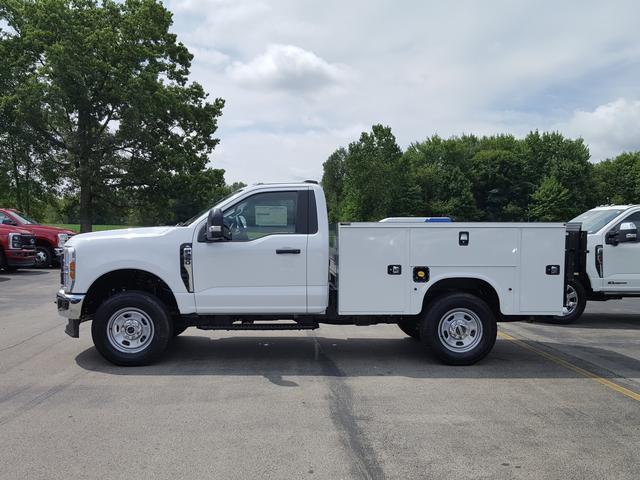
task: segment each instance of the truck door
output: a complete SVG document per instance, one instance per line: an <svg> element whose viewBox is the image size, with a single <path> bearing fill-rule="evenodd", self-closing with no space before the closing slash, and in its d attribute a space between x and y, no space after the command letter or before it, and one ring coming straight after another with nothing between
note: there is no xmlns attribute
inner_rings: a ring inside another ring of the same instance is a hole
<svg viewBox="0 0 640 480"><path fill-rule="evenodd" d="M194 238L193 250L194 289L196 307L198 314L224 313L305 313L307 308L306 288L308 212L308 189L259 192L241 199L223 212L225 225L231 230L232 240L208 243Z"/></svg>
<svg viewBox="0 0 640 480"><path fill-rule="evenodd" d="M640 291L640 242L636 241L624 242L618 243L617 245L604 243L603 248L603 291ZM635 212L628 215L614 226L609 232L617 232L623 223L631 222L640 228L640 212Z"/></svg>

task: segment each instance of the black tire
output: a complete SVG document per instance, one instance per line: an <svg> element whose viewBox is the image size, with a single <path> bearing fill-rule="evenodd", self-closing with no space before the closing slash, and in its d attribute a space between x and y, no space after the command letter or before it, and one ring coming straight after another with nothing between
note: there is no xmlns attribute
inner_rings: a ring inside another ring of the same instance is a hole
<svg viewBox="0 0 640 480"><path fill-rule="evenodd" d="M165 350L172 335L171 317L164 304L156 297L148 293L139 291L127 291L115 295L107 299L96 311L92 325L92 336L95 347L102 356L111 363L122 366L136 366L147 365L158 359ZM139 337L126 344L126 339L120 341L116 339L127 335L126 329L133 328L132 334ZM124 321L121 329L117 324ZM141 349L137 352L136 345Z"/></svg>
<svg viewBox="0 0 640 480"><path fill-rule="evenodd" d="M173 337L176 337L183 333L188 327L189 326L179 325L175 325L174 323L173 333Z"/></svg>
<svg viewBox="0 0 640 480"><path fill-rule="evenodd" d="M420 339L419 322L416 320L412 321L406 320L398 322L398 327L408 336L415 340L419 341Z"/></svg>
<svg viewBox="0 0 640 480"><path fill-rule="evenodd" d="M567 283L567 289L566 293L567 297L576 295L574 296L577 297L572 309L571 307L566 315L550 317L551 318L545 319L550 323L564 325L570 324L576 321L583 313L585 309L587 301L587 293L585 288L579 281L572 280Z"/></svg>
<svg viewBox="0 0 640 480"><path fill-rule="evenodd" d="M36 246L36 259L35 268L47 268L51 266L53 261L53 253L50 247L41 245Z"/></svg>
<svg viewBox="0 0 640 480"><path fill-rule="evenodd" d="M421 325L421 340L440 361L452 365L470 365L476 363L487 355L495 344L497 333L496 317L488 305L481 299L473 295L465 293L455 293L440 297L428 306Z"/></svg>
<svg viewBox="0 0 640 480"><path fill-rule="evenodd" d="M0 247L0 270L7 270L8 265L3 251Z"/></svg>

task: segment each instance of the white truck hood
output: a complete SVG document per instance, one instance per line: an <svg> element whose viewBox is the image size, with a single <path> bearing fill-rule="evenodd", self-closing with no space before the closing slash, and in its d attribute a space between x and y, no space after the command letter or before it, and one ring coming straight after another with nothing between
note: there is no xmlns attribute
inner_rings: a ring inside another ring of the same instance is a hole
<svg viewBox="0 0 640 480"><path fill-rule="evenodd" d="M167 226L163 227L153 227L133 228L109 230L80 234L76 235L69 240L66 245L76 247L86 242L105 240L124 239L122 240L142 238L159 237L174 231L180 227L172 227Z"/></svg>
<svg viewBox="0 0 640 480"><path fill-rule="evenodd" d="M141 270L156 275L166 283L175 292L186 290L180 275L180 252L181 246L192 242L195 227L164 227L134 228L87 233L74 236L64 246L74 247L76 258L76 279L74 291L85 293L94 281L102 275L117 270Z"/></svg>

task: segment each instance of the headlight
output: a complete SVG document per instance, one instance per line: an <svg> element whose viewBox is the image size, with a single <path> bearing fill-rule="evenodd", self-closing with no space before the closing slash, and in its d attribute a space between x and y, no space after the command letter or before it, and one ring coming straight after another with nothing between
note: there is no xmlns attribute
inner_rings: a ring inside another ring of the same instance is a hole
<svg viewBox="0 0 640 480"><path fill-rule="evenodd" d="M72 292L76 276L76 255L74 247L65 247L63 253L63 259L61 263L61 282L65 292L69 293Z"/></svg>
<svg viewBox="0 0 640 480"><path fill-rule="evenodd" d="M68 239L69 239L69 235L65 233L59 233L58 235L57 233L58 241L58 247L62 248L65 244Z"/></svg>
<svg viewBox="0 0 640 480"><path fill-rule="evenodd" d="M21 249L22 247L22 243L21 234L17 233L9 233L9 248L12 249Z"/></svg>

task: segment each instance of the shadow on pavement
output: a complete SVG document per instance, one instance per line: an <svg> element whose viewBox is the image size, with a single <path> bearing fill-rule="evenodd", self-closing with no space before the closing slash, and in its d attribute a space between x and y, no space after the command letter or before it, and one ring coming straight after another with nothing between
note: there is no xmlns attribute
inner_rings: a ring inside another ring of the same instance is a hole
<svg viewBox="0 0 640 480"><path fill-rule="evenodd" d="M508 340L498 339L494 348L487 358L473 366L457 367L443 365L429 355L419 343L407 338L359 338L339 339L320 337L275 337L235 336L214 339L199 335L196 329L190 336L190 330L174 341L158 364L144 367L117 367L104 360L93 347L76 356L77 365L87 370L117 375L186 375L263 376L276 384L284 386L297 386L295 382L282 379L288 376L337 376L348 377L371 376L401 376L415 378L483 379L488 378L506 379L513 378L584 378L579 374L556 364ZM609 350L589 347L595 355L604 355L629 369L640 371L640 361ZM527 342L532 346L544 350L560 351L563 344L535 342ZM618 374L608 371L597 371L600 376L617 379Z"/></svg>
<svg viewBox="0 0 640 480"><path fill-rule="evenodd" d="M567 325L557 325L540 320L533 323L549 325L562 329L610 329L616 330L625 329L636 329L640 330L640 311L638 314L622 313L585 313L574 323Z"/></svg>
<svg viewBox="0 0 640 480"><path fill-rule="evenodd" d="M11 279L11 277L20 277L31 276L46 275L51 273L51 270L47 269L19 269L14 271L8 272L3 272L4 277L5 281Z"/></svg>

